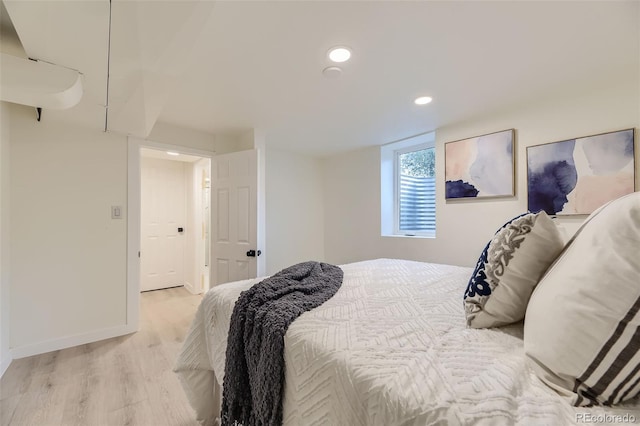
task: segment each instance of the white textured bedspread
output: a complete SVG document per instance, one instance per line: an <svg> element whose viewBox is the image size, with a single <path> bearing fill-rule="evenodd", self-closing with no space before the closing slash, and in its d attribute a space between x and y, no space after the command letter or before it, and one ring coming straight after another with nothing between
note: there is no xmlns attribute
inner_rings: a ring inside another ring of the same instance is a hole
<svg viewBox="0 0 640 426"><path fill-rule="evenodd" d="M285 338L286 382L284 408L284 425L381 425L560 425L593 423L594 416L601 416L599 424L615 423L613 415L632 415L640 423L640 403L636 401L616 408L573 408L540 381L525 366L521 325L489 330L466 329L463 308L463 293L473 269L400 260L381 259L344 265L344 282L336 295L321 306L300 316L290 327ZM224 375L226 340L233 306L240 293L258 280L250 280L217 286L206 294L186 339L176 367L191 402L203 424L215 424L218 386Z"/></svg>

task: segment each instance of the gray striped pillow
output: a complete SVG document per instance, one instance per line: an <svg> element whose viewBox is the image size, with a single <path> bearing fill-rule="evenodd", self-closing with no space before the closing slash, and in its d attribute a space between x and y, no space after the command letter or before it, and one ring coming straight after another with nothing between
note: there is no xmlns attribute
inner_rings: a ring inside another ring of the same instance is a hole
<svg viewBox="0 0 640 426"><path fill-rule="evenodd" d="M613 201L591 215L539 283L530 300L525 317L524 340L525 350L529 365L542 380L576 406L613 405L640 395L640 193L634 193Z"/></svg>

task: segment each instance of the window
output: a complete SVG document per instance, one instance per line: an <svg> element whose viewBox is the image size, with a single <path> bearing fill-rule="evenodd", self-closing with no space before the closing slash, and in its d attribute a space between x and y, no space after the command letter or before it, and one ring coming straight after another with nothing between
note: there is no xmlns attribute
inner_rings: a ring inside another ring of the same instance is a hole
<svg viewBox="0 0 640 426"><path fill-rule="evenodd" d="M435 196L436 192L435 183L435 133L431 132L381 147L381 232L383 236L412 236L435 237L436 226L435 219Z"/></svg>
<svg viewBox="0 0 640 426"><path fill-rule="evenodd" d="M397 152L396 166L398 187L397 194L398 222L397 233L416 234L435 232L435 149L431 147L422 149L403 152Z"/></svg>

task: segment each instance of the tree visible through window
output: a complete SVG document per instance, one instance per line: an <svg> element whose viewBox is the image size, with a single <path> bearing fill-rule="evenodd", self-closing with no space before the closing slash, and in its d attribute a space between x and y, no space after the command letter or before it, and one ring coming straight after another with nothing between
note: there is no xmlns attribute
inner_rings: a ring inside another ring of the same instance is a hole
<svg viewBox="0 0 640 426"><path fill-rule="evenodd" d="M417 177L435 177L435 152L434 147L417 151L408 152L400 155L400 165L401 173L405 175Z"/></svg>
<svg viewBox="0 0 640 426"><path fill-rule="evenodd" d="M398 154L399 188L398 207L398 230L407 234L421 234L435 231L435 148L428 148Z"/></svg>

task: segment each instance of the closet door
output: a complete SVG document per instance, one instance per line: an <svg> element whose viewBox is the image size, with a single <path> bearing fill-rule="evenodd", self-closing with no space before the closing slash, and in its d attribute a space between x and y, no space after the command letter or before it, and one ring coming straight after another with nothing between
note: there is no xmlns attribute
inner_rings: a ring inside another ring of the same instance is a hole
<svg viewBox="0 0 640 426"><path fill-rule="evenodd" d="M151 158L141 158L141 291L146 291L184 285L184 272L185 234L178 229L184 227L186 214L185 179L184 163L179 161L163 160Z"/></svg>

